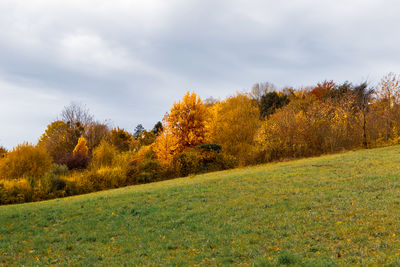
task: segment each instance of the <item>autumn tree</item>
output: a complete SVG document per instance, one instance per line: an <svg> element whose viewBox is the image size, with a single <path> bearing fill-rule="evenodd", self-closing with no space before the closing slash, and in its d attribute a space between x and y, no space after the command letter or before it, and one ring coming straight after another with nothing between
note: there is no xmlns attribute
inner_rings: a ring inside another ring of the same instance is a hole
<svg viewBox="0 0 400 267"><path fill-rule="evenodd" d="M240 163L244 164L248 161L254 145L254 136L260 125L259 114L259 109L251 98L244 94L237 94L236 96L230 97L220 103L215 105L210 115L211 119L207 121L207 128L210 132L209 137L211 142L221 145L223 150L239 159Z"/></svg>
<svg viewBox="0 0 400 267"><path fill-rule="evenodd" d="M131 147L133 136L128 132L121 128L117 127L117 128L112 129L110 133L110 141L113 146L119 151L122 152L129 151Z"/></svg>
<svg viewBox="0 0 400 267"><path fill-rule="evenodd" d="M367 113L369 112L369 108L370 102L372 99L374 93L374 89L368 88L368 83L364 82L352 88L352 93L354 98L354 102L356 110L361 113L362 119L362 129L363 133L362 138L362 143L365 148L367 147Z"/></svg>
<svg viewBox="0 0 400 267"><path fill-rule="evenodd" d="M93 122L93 116L90 112L88 108L84 105L76 102L73 102L69 105L64 107L64 108L61 113L61 120L73 127L85 126L92 122Z"/></svg>
<svg viewBox="0 0 400 267"><path fill-rule="evenodd" d="M336 85L334 81L328 81L326 80L321 83L319 83L308 93L311 95L315 96L318 100L322 100L326 98L336 87Z"/></svg>
<svg viewBox="0 0 400 267"><path fill-rule="evenodd" d="M93 158L91 164L93 168L98 168L110 166L113 164L113 161L117 154L117 150L110 144L105 140L103 139L100 143L93 151Z"/></svg>
<svg viewBox="0 0 400 267"><path fill-rule="evenodd" d="M184 96L182 100L174 103L169 113L166 117L166 127L171 134L173 135L177 142L177 151L181 152L186 148L196 146L203 143L206 134L205 131L206 108L201 99L194 93L187 92Z"/></svg>
<svg viewBox="0 0 400 267"><path fill-rule="evenodd" d="M8 152L8 151L5 147L1 146L0 147L0 159L5 157Z"/></svg>
<svg viewBox="0 0 400 267"><path fill-rule="evenodd" d="M158 160L162 166L167 167L171 164L174 157L176 155L179 153L177 147L178 149L178 142L175 136L168 131L168 129L164 129L158 136L155 142L155 143L152 144L152 148Z"/></svg>
<svg viewBox="0 0 400 267"><path fill-rule="evenodd" d="M152 130L156 137L157 135L158 137L159 133L161 133L163 130L163 125L161 121L159 121L154 125L153 130Z"/></svg>
<svg viewBox="0 0 400 267"><path fill-rule="evenodd" d="M376 100L377 111L381 114L385 123L384 127L386 132L384 133L386 142L390 138L393 132L394 127L399 128L398 122L400 121L400 76L393 73L389 73L382 78L375 92ZM397 131L396 135L400 134Z"/></svg>
<svg viewBox="0 0 400 267"><path fill-rule="evenodd" d="M250 96L256 103L256 105L260 105L261 103L262 96L263 96L271 92L273 92L277 91L277 89L275 85L271 83L267 82L263 82L265 83L258 83L254 84L250 92Z"/></svg>
<svg viewBox="0 0 400 267"><path fill-rule="evenodd" d="M86 125L85 130L84 136L87 142L87 145L89 149L90 154L92 150L100 144L103 139L105 139L109 140L109 137L110 133L109 126L105 123L95 122L91 122Z"/></svg>
<svg viewBox="0 0 400 267"><path fill-rule="evenodd" d="M0 161L0 178L5 179L35 178L36 179L43 177L45 173L49 171L52 165L52 161L50 155L43 149L32 145L27 143L23 143L12 149L7 155L7 157Z"/></svg>
<svg viewBox="0 0 400 267"><path fill-rule="evenodd" d="M75 156L79 155L80 156L88 156L88 151L87 142L85 138L84 137L80 137L78 140L78 142L73 151L73 155Z"/></svg>
<svg viewBox="0 0 400 267"><path fill-rule="evenodd" d="M133 136L136 138L134 139L138 139L142 133L143 131L144 133L145 129L142 124L138 124L135 129Z"/></svg>
<svg viewBox="0 0 400 267"><path fill-rule="evenodd" d="M269 92L261 96L261 98L259 104L261 118L263 118L267 117L275 112L275 110L280 108L288 104L289 102L289 98L284 94L280 92L272 91L274 92Z"/></svg>
<svg viewBox="0 0 400 267"><path fill-rule="evenodd" d="M138 140L140 146L146 146L150 145L155 142L156 136L156 135L153 130L144 130L137 139L137 142Z"/></svg>
<svg viewBox="0 0 400 267"><path fill-rule="evenodd" d="M56 163L61 163L62 160L66 155L71 153L77 143L79 138L82 134L81 130L76 128L71 128L68 124L63 121L57 120L48 125L45 131L40 138L38 142L38 146L45 149L51 156Z"/></svg>

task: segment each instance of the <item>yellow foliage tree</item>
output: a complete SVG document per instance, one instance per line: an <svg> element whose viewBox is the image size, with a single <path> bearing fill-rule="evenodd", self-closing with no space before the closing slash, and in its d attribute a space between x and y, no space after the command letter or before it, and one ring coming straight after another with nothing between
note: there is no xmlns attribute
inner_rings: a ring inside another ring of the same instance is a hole
<svg viewBox="0 0 400 267"><path fill-rule="evenodd" d="M235 96L228 98L224 101L214 105L210 110L206 128L208 133L209 142L213 142L221 145L224 151L234 156L243 164L247 161L253 149L254 141L254 137L261 123L259 119L259 110L252 99L246 95L240 93Z"/></svg>
<svg viewBox="0 0 400 267"><path fill-rule="evenodd" d="M203 143L205 139L206 131L205 132L206 111L206 107L200 97L199 97L194 93L187 92L184 96L182 100L174 103L169 113L165 119L167 132L174 136L176 140L176 151L180 152L189 147L193 147Z"/></svg>
<svg viewBox="0 0 400 267"><path fill-rule="evenodd" d="M394 135L392 134L398 135L400 132L393 132L394 129L400 129L399 120L400 122L400 76L393 73L389 73L382 78L375 93L376 93L376 102L375 104L376 110L381 116L384 122L384 128L385 130L384 135L386 141Z"/></svg>
<svg viewBox="0 0 400 267"><path fill-rule="evenodd" d="M83 156L88 156L88 151L87 142L85 138L84 137L80 137L76 146L73 151L73 155L76 156L78 155Z"/></svg>
<svg viewBox="0 0 400 267"><path fill-rule="evenodd" d="M93 158L91 164L92 164L92 168L97 169L104 167L112 166L114 159L115 158L117 154L117 150L110 144L105 140L103 139L100 143L93 151Z"/></svg>
<svg viewBox="0 0 400 267"><path fill-rule="evenodd" d="M170 133L167 129L164 129L158 136L155 143L152 144L152 146L153 150L157 157L157 158L161 165L166 166L168 166L172 161L174 156L178 153L177 147L177 140L174 135Z"/></svg>
<svg viewBox="0 0 400 267"><path fill-rule="evenodd" d="M44 174L50 170L52 165L52 161L50 155L43 149L39 148L27 143L16 146L12 151L8 153L6 157L0 161L0 178L4 179L8 179L33 178L41 178Z"/></svg>

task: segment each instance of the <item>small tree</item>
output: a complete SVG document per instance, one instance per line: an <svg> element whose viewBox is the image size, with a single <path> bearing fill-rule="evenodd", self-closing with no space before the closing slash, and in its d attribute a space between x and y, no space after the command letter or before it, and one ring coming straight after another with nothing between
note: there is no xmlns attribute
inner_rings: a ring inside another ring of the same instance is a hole
<svg viewBox="0 0 400 267"><path fill-rule="evenodd" d="M275 110L280 108L288 104L289 103L289 99L285 94L281 93L278 94L276 91L272 91L274 92L269 92L261 96L260 105L260 114L262 118L268 117L275 112Z"/></svg>
<svg viewBox="0 0 400 267"><path fill-rule="evenodd" d="M161 122L159 121L154 125L153 129L153 133L157 136L160 134L158 133L161 133L163 129L163 126Z"/></svg>
<svg viewBox="0 0 400 267"><path fill-rule="evenodd" d="M112 129L110 133L110 140L112 145L118 150L122 152L127 151L129 151L132 143L132 135L123 129L122 129L118 127L113 129Z"/></svg>
<svg viewBox="0 0 400 267"><path fill-rule="evenodd" d="M76 156L88 156L88 151L87 142L85 138L84 137L80 137L76 146L73 151L73 155Z"/></svg>
<svg viewBox="0 0 400 267"><path fill-rule="evenodd" d="M145 130L145 128L141 125L143 124L138 124L135 129L135 131L133 135L136 138L134 139L138 139Z"/></svg>
<svg viewBox="0 0 400 267"><path fill-rule="evenodd" d="M102 140L99 146L94 149L93 154L92 162L91 163L94 168L98 168L106 166L111 166L115 157L117 153L117 150L110 144L106 141Z"/></svg>

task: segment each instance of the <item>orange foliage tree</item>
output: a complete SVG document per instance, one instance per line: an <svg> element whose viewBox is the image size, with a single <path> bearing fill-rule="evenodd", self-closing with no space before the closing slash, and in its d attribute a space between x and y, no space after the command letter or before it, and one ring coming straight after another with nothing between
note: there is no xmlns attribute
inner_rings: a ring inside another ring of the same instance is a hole
<svg viewBox="0 0 400 267"><path fill-rule="evenodd" d="M83 156L88 156L88 151L87 142L85 138L84 137L80 137L76 146L73 151L73 155L76 156L78 155Z"/></svg>
<svg viewBox="0 0 400 267"><path fill-rule="evenodd" d="M184 96L182 100L174 103L169 113L166 117L166 127L171 134L176 138L177 145L177 149L179 152L184 150L186 148L196 146L204 142L205 136L206 108L201 98L194 93L187 92Z"/></svg>
<svg viewBox="0 0 400 267"><path fill-rule="evenodd" d="M207 117L207 109L201 98L194 93L187 92L184 96L182 100L174 103L168 114L166 114L163 120L163 131L158 136L155 143L153 145L153 149L157 156L157 157L161 164L166 165L170 164L174 156L182 152L187 148L194 147L204 142L206 137L206 131L205 124Z"/></svg>

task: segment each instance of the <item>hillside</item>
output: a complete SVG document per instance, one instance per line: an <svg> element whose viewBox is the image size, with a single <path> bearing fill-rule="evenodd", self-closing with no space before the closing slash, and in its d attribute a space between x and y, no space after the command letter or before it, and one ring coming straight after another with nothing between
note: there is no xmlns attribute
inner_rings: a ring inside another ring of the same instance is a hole
<svg viewBox="0 0 400 267"><path fill-rule="evenodd" d="M115 265L119 264L138 265L152 264L159 265L235 265L239 264L272 265L280 264L310 265L363 264L361 265L400 263L400 231L398 225L400 217L400 146L366 150L219 172L149 184L42 202L0 207L0 265L37 265L49 264L72 265Z"/></svg>

